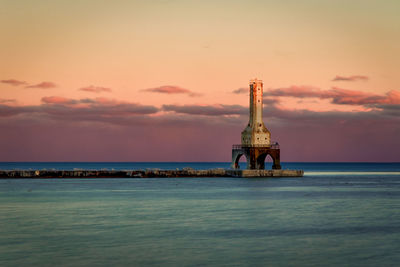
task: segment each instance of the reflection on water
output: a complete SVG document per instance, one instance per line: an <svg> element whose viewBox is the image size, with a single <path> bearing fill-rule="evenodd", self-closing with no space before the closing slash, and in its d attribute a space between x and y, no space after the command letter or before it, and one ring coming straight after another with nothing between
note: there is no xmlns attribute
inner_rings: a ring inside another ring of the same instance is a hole
<svg viewBox="0 0 400 267"><path fill-rule="evenodd" d="M365 169L363 174L353 172L360 166L328 172L324 166L319 169L314 166L314 173L301 178L242 179L238 178L116 179L32 179L0 180L0 266L24 266L29 265L52 266L56 265L143 266L192 266L197 265L228 266L232 265L241 266L294 265L299 266L320 265L392 266L397 265L400 259L400 184L399 165L390 167L392 174L383 173L381 166L371 166L371 172Z"/></svg>

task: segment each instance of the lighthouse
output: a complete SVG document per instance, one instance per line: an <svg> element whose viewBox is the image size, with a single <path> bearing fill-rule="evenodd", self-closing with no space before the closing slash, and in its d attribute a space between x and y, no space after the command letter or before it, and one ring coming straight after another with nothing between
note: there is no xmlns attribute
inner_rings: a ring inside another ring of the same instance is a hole
<svg viewBox="0 0 400 267"><path fill-rule="evenodd" d="M247 125L241 134L241 145L233 145L232 150L232 168L235 169L239 168L239 160L243 154L246 158L247 164L247 169L265 169L265 160L267 156L271 157L273 161L272 169L281 169L280 160L280 148L277 142L271 142L271 133L266 127L263 121L263 84L262 80L252 79L249 84L250 99L249 108L249 120Z"/></svg>
<svg viewBox="0 0 400 267"><path fill-rule="evenodd" d="M242 145L271 145L271 135L269 131L266 127L263 121L263 84L262 80L255 79L250 81L249 87L250 91L250 102L249 106L250 108L249 121L246 127L242 132L241 137L241 141Z"/></svg>

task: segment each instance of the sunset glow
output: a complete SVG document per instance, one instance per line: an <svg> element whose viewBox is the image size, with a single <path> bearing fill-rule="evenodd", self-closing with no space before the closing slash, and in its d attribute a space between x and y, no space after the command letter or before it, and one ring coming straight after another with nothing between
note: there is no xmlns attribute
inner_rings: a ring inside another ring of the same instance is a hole
<svg viewBox="0 0 400 267"><path fill-rule="evenodd" d="M230 161L231 145L240 142L240 134L248 120L248 81L256 77L264 81L264 121L274 139L281 144L282 161L400 161L400 30L399 1L361 1L224 1L94 1L90 0L76 1L0 1L0 161Z"/></svg>

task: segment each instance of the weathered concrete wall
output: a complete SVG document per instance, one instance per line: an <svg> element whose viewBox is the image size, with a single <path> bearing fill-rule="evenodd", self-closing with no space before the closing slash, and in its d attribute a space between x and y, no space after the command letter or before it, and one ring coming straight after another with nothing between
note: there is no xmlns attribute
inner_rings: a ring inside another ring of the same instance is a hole
<svg viewBox="0 0 400 267"><path fill-rule="evenodd" d="M189 168L185 168L180 170L161 170L157 169L137 170L0 170L0 179L25 178L153 178L196 177L301 177L305 173L301 170L243 170L219 169L197 170Z"/></svg>
<svg viewBox="0 0 400 267"><path fill-rule="evenodd" d="M303 170L269 170L255 169L253 170L249 169L245 169L247 170L226 170L227 174L231 177L301 177L305 174Z"/></svg>
<svg viewBox="0 0 400 267"><path fill-rule="evenodd" d="M261 80L255 79L250 81L250 103L249 120L248 124L241 134L241 139L242 145L267 145L271 144L271 135L269 131L264 124L263 119L262 113L263 109L263 84Z"/></svg>

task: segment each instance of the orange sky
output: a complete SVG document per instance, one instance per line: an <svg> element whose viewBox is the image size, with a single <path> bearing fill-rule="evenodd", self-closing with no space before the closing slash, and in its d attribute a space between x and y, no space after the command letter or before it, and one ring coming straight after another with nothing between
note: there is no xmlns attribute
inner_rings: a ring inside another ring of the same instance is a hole
<svg viewBox="0 0 400 267"><path fill-rule="evenodd" d="M99 98L108 103L130 103L162 109L148 116L163 116L171 112L163 109L163 105L193 105L197 106L248 105L248 95L231 93L239 88L247 88L249 80L256 77L264 80L264 91L303 87L324 92L315 97L294 95L286 91L271 98L280 101L275 105L283 110L307 110L317 112L356 112L379 110L378 104L387 103L398 105L396 95L399 90L400 48L400 3L396 0L381 1L375 0L333 1L310 0L300 1L262 1L258 0L238 1L181 1L177 0L139 1L118 0L114 1L87 0L77 1L26 1L0 0L0 81L0 104L10 107L38 106L48 104L43 98L56 97L70 101ZM389 98L372 103L358 97L355 105L354 95L366 94L362 97L385 97L390 92L394 92ZM352 103L343 100L343 89L348 90L352 96ZM10 80L22 81L26 84L11 84ZM331 90L336 90L334 96L325 96ZM3 125L14 118L4 117ZM334 81L335 76L345 77ZM361 76L366 78L358 79L351 76Z"/></svg>

